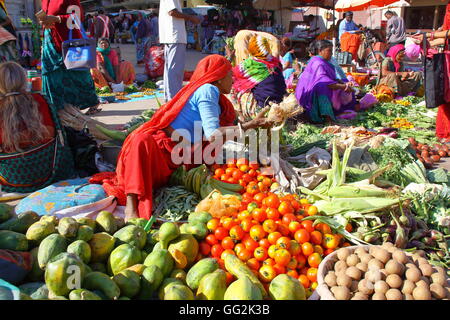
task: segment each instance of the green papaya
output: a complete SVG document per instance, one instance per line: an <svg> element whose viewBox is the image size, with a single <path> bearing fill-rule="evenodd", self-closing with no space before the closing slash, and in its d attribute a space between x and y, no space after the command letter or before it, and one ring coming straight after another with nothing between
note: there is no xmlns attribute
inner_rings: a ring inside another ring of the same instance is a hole
<svg viewBox="0 0 450 320"><path fill-rule="evenodd" d="M123 296L118 299L119 300L131 300L131 299L125 296Z"/></svg>
<svg viewBox="0 0 450 320"><path fill-rule="evenodd" d="M147 252L151 252L153 249L155 244L158 243L154 236L157 231L158 230L152 230L146 234L146 241L145 245L143 249L144 250Z"/></svg>
<svg viewBox="0 0 450 320"><path fill-rule="evenodd" d="M169 277L172 278L178 279L184 283L182 284L186 284L186 277L187 275L185 271L181 269L174 269L171 273Z"/></svg>
<svg viewBox="0 0 450 320"><path fill-rule="evenodd" d="M178 284L179 285L184 285L180 280L173 278L167 278L163 280L159 288L158 293L159 300L164 300L165 293L168 288L170 288L170 286Z"/></svg>
<svg viewBox="0 0 450 320"><path fill-rule="evenodd" d="M63 237L68 238L73 238L77 236L77 233L79 226L78 222L73 218L69 217L65 217L61 219L60 220L58 226L58 231Z"/></svg>
<svg viewBox="0 0 450 320"><path fill-rule="evenodd" d="M142 261L146 261L145 260L148 255L149 254L145 251L143 250L139 251L141 252Z"/></svg>
<svg viewBox="0 0 450 320"><path fill-rule="evenodd" d="M248 277L244 276L231 283L226 290L224 296L224 300L261 300L263 299L261 291L258 286L255 285Z"/></svg>
<svg viewBox="0 0 450 320"><path fill-rule="evenodd" d="M164 275L164 276L168 276L171 272L173 269L174 265L174 261L171 255L168 250L162 249L154 251L148 255L144 262L144 265L148 267L148 266L155 265L160 268Z"/></svg>
<svg viewBox="0 0 450 320"><path fill-rule="evenodd" d="M194 295L192 291L185 285L177 284L176 284L169 286L166 290L164 296L164 300L194 300Z"/></svg>
<svg viewBox="0 0 450 320"><path fill-rule="evenodd" d="M39 221L51 222L52 223L56 226L57 226L59 222L56 216L49 215L45 215L41 217Z"/></svg>
<svg viewBox="0 0 450 320"><path fill-rule="evenodd" d="M120 290L116 283L107 275L103 273L97 272L91 272L84 277L83 284L83 288L90 290L98 290L102 291L107 298L111 300L117 300L120 295Z"/></svg>
<svg viewBox="0 0 450 320"><path fill-rule="evenodd" d="M139 226L143 228L147 225L148 222L149 221L143 218L132 218L131 220L130 218L126 224L127 225L134 225Z"/></svg>
<svg viewBox="0 0 450 320"><path fill-rule="evenodd" d="M180 226L179 230L180 228L180 233L183 234L191 234L188 232L189 224L190 223L184 223Z"/></svg>
<svg viewBox="0 0 450 320"><path fill-rule="evenodd" d="M212 219L213 218L211 214L207 212L192 212L188 217L188 222L191 223L198 222L206 225L208 221Z"/></svg>
<svg viewBox="0 0 450 320"><path fill-rule="evenodd" d="M20 214L16 217L14 217L4 222L4 223L0 224L0 230L7 230L25 234L31 225L38 221L39 221L40 218L38 214L32 211L28 211Z"/></svg>
<svg viewBox="0 0 450 320"><path fill-rule="evenodd" d="M161 243L159 242L155 244L152 250L152 252L157 251L162 249Z"/></svg>
<svg viewBox="0 0 450 320"><path fill-rule="evenodd" d="M69 295L69 300L101 300L103 299L96 294L91 291L84 289L75 289L77 290L72 290Z"/></svg>
<svg viewBox="0 0 450 320"><path fill-rule="evenodd" d="M88 242L89 241L92 239L94 232L92 228L86 225L80 225L77 231L77 234L74 240L80 240Z"/></svg>
<svg viewBox="0 0 450 320"><path fill-rule="evenodd" d="M112 251L109 257L108 262L108 269L112 275L116 275L121 271L127 268L142 262L142 256L140 251L136 247L126 243L119 246Z"/></svg>
<svg viewBox="0 0 450 320"><path fill-rule="evenodd" d="M29 283L26 283L19 286L20 291L25 294L29 296L30 296L31 299L36 300L47 300L49 297L49 291L45 283L41 282L33 282Z"/></svg>
<svg viewBox="0 0 450 320"><path fill-rule="evenodd" d="M193 264L198 254L199 248L198 242L195 237L190 234L180 234L180 236L169 243L168 251L172 253L176 250L178 250L186 256L188 264L188 267Z"/></svg>
<svg viewBox="0 0 450 320"><path fill-rule="evenodd" d="M21 233L16 232L7 230L0 230L0 249L7 249L15 251L28 251L29 245L28 241L25 235Z"/></svg>
<svg viewBox="0 0 450 320"><path fill-rule="evenodd" d="M48 236L41 242L39 246L37 259L39 267L43 270L45 269L49 261L54 257L55 257L61 253L66 251L67 247L67 243L66 239L62 236L55 233Z"/></svg>
<svg viewBox="0 0 450 320"><path fill-rule="evenodd" d="M101 298L101 300L111 300L100 290L92 290L92 292Z"/></svg>
<svg viewBox="0 0 450 320"><path fill-rule="evenodd" d="M96 221L90 218L84 217L80 217L82 218L78 218L77 221L79 224L80 225L84 225L88 226L94 230L95 230L96 226Z"/></svg>
<svg viewBox="0 0 450 320"><path fill-rule="evenodd" d="M97 215L96 222L96 232L104 232L108 233L112 235L113 234L117 231L117 226L116 221L114 215L110 212L106 211L102 211Z"/></svg>
<svg viewBox="0 0 450 320"><path fill-rule="evenodd" d="M116 239L116 244L117 246L122 244L127 243L134 246L140 250L143 249L147 240L147 235L145 231L142 227L131 225L129 225L119 230L113 235Z"/></svg>
<svg viewBox="0 0 450 320"><path fill-rule="evenodd" d="M159 287L163 281L164 277L163 273L159 267L153 265L144 269L141 279L140 284L141 284L138 298L141 300L148 300L152 298L153 294Z"/></svg>
<svg viewBox="0 0 450 320"><path fill-rule="evenodd" d="M89 264L84 263L86 274L93 272L94 270L93 271Z"/></svg>
<svg viewBox="0 0 450 320"><path fill-rule="evenodd" d="M162 249L167 249L168 247L169 242L175 239L180 235L180 231L178 225L172 222L165 222L160 226L159 231L159 243L160 241Z"/></svg>
<svg viewBox="0 0 450 320"><path fill-rule="evenodd" d="M298 279L292 277L285 274L279 274L270 282L269 289L269 293L270 297L274 300L306 300L306 295L305 290L303 286Z"/></svg>
<svg viewBox="0 0 450 320"><path fill-rule="evenodd" d="M91 249L88 243L82 240L77 240L70 244L67 248L67 252L70 253L77 255L83 262L87 264L90 262L91 256Z"/></svg>
<svg viewBox="0 0 450 320"><path fill-rule="evenodd" d="M84 264L78 256L68 253L62 253L51 259L46 268L45 273L45 282L49 290L57 296L65 296L75 287L80 286L86 272Z"/></svg>
<svg viewBox="0 0 450 320"><path fill-rule="evenodd" d="M107 274L107 268L105 264L104 263L96 262L97 263L93 263L89 264L89 266L93 272L95 271Z"/></svg>
<svg viewBox="0 0 450 320"><path fill-rule="evenodd" d="M226 273L222 269L218 269L213 272L209 273L202 277L196 295L198 300L223 300L224 298L225 292L227 288L226 279Z"/></svg>
<svg viewBox="0 0 450 320"><path fill-rule="evenodd" d="M219 265L216 259L212 258L206 258L197 262L195 265L191 267L187 274L186 281L187 284L191 289L196 290L199 286L202 277L209 273L213 272L219 268Z"/></svg>
<svg viewBox="0 0 450 320"><path fill-rule="evenodd" d="M107 233L103 232L101 233L97 233L93 235L92 239L88 242L91 248L91 262L105 262L114 248L115 242L115 238Z"/></svg>
<svg viewBox="0 0 450 320"><path fill-rule="evenodd" d="M48 235L55 233L56 233L56 229L54 224L50 222L46 221L39 221L30 226L26 233L26 238L33 244L39 245L41 241L45 239Z"/></svg>
<svg viewBox="0 0 450 320"><path fill-rule="evenodd" d="M2 223L12 218L14 214L14 209L12 206L2 203L0 203L0 223Z"/></svg>
<svg viewBox="0 0 450 320"><path fill-rule="evenodd" d="M140 290L140 276L135 272L131 270L124 270L113 276L113 281L116 283L120 290L122 296L126 296L127 297L132 298L138 294Z"/></svg>
<svg viewBox="0 0 450 320"><path fill-rule="evenodd" d="M188 234L192 234L197 240L202 240L207 236L208 232L206 225L200 222L191 222L193 223L189 223L185 224L184 232Z"/></svg>
<svg viewBox="0 0 450 320"><path fill-rule="evenodd" d="M32 267L31 269L27 275L27 279L33 282L43 281L44 279L44 269L43 269L39 267L38 258L38 254L39 248L38 247L34 248L30 251L32 262Z"/></svg>

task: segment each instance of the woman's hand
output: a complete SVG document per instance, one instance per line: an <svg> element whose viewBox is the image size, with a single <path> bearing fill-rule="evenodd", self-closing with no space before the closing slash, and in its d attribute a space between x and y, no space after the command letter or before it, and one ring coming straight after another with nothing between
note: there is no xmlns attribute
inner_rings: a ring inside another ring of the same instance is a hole
<svg viewBox="0 0 450 320"><path fill-rule="evenodd" d="M60 17L56 16L48 15L44 17L39 21L43 28L49 28L53 27L56 23L60 23L61 22Z"/></svg>
<svg viewBox="0 0 450 320"><path fill-rule="evenodd" d="M254 119L248 122L243 125L244 130L248 129L261 128L268 128L272 127L275 123L267 118L266 116L265 118L265 113L269 111L270 107L266 107L261 111L260 111Z"/></svg>

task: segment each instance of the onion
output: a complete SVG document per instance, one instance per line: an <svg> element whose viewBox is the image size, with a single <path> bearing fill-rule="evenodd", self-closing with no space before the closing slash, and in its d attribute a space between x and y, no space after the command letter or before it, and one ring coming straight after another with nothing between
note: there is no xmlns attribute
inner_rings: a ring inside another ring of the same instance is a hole
<svg viewBox="0 0 450 320"><path fill-rule="evenodd" d="M444 150L440 150L438 153L440 157L446 157L447 156L447 152Z"/></svg>
<svg viewBox="0 0 450 320"><path fill-rule="evenodd" d="M435 155L431 156L431 159L435 162L439 162L440 160L440 156L438 155Z"/></svg>
<svg viewBox="0 0 450 320"><path fill-rule="evenodd" d="M424 149L421 153L421 155L425 160L425 158L429 158L429 152L425 150Z"/></svg>

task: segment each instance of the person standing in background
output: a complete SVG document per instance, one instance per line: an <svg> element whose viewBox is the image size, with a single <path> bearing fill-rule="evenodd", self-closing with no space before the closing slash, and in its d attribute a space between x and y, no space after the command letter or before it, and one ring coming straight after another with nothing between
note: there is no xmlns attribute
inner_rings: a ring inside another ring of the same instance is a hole
<svg viewBox="0 0 450 320"><path fill-rule="evenodd" d="M138 14L138 20L139 22L137 27L136 36L136 50L137 64L143 64L144 62L145 55L149 46L151 34L151 25L149 20L140 12Z"/></svg>
<svg viewBox="0 0 450 320"><path fill-rule="evenodd" d="M164 80L165 98L166 102L170 101L182 88L186 55L187 35L185 24L186 20L198 25L201 20L195 16L183 14L180 0L160 0L160 6L159 19L160 43L164 44L165 48L165 61Z"/></svg>
<svg viewBox="0 0 450 320"><path fill-rule="evenodd" d="M160 44L159 43L159 28L158 13L156 12L152 12L150 21L151 23L151 39L152 45Z"/></svg>
<svg viewBox="0 0 450 320"><path fill-rule="evenodd" d="M18 53L17 51L15 30L9 17L7 13L5 4L4 0L0 0L0 28L0 45L0 62L11 61L17 60Z"/></svg>
<svg viewBox="0 0 450 320"><path fill-rule="evenodd" d="M339 39L341 46L341 50L345 52L350 52L354 61L358 61L358 51L362 41L360 34L361 30L356 24L353 20L353 12L349 11L344 13L344 19L340 22L339 27Z"/></svg>
<svg viewBox="0 0 450 320"><path fill-rule="evenodd" d="M98 15L95 19L94 24L94 36L92 36L96 39L97 43L100 38L110 38L113 33L114 35L114 26L112 22L109 17L105 15L104 11L101 7L98 11Z"/></svg>
<svg viewBox="0 0 450 320"><path fill-rule="evenodd" d="M403 18L399 17L395 12L389 10L385 12L385 16L388 20L386 29L387 33L387 39L388 47L390 48L398 44L404 45L406 40L405 24Z"/></svg>

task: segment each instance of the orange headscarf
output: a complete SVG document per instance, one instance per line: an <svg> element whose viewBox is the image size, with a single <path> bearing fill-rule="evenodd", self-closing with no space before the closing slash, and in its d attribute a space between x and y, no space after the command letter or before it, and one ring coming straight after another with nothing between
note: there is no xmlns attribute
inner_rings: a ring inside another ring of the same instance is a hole
<svg viewBox="0 0 450 320"><path fill-rule="evenodd" d="M120 176L123 171L123 159L128 153L131 144L130 142L134 136L140 133L153 133L166 128L173 122L191 97L197 89L206 84L214 82L224 78L232 69L232 65L225 57L218 55L210 55L200 61L191 79L190 83L180 90L178 94L174 96L172 100L160 108L153 116L150 121L146 123L129 135L125 141L119 156L116 172ZM221 93L219 103L221 107L220 126L229 126L233 125L236 118L234 107L227 97Z"/></svg>

